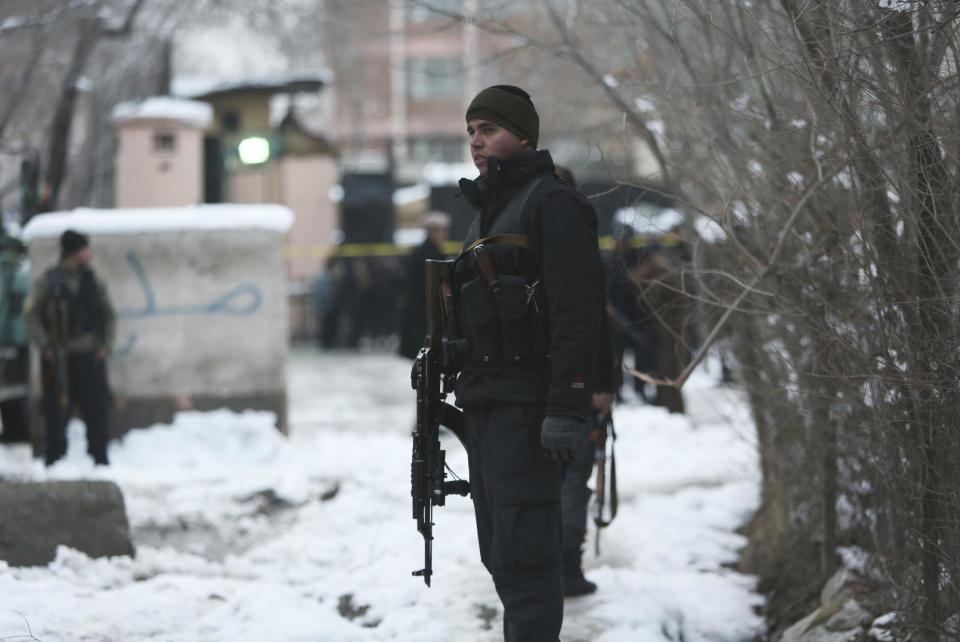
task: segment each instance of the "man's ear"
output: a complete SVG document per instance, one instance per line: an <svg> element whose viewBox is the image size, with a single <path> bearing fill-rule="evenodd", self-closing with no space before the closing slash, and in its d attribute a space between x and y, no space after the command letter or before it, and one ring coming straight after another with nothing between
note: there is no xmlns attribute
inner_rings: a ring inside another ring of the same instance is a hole
<svg viewBox="0 0 960 642"><path fill-rule="evenodd" d="M530 144L528 140L526 139L522 139L518 142L520 142L520 147L529 149L530 148Z"/></svg>

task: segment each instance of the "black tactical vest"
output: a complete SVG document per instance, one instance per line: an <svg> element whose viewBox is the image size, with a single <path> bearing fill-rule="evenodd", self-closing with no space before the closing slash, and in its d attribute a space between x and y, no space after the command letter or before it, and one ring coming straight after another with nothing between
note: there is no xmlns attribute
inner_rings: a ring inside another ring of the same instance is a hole
<svg viewBox="0 0 960 642"><path fill-rule="evenodd" d="M448 342L450 357L461 368L484 369L495 367L541 368L546 364L549 345L547 313L540 279L541 269L526 237L528 225L526 210L532 195L541 185L557 180L547 175L533 177L509 199L480 240L481 215L476 218L467 235L463 250L454 263L455 285L454 303L458 334Z"/></svg>
<svg viewBox="0 0 960 642"><path fill-rule="evenodd" d="M49 302L58 311L62 301L65 305L66 319L61 320L66 324L66 336L60 340L73 339L88 334L100 336L105 334L105 319L100 303L100 289L93 271L88 269L80 275L76 291L67 285L62 268L54 267L47 271L48 286L50 295Z"/></svg>

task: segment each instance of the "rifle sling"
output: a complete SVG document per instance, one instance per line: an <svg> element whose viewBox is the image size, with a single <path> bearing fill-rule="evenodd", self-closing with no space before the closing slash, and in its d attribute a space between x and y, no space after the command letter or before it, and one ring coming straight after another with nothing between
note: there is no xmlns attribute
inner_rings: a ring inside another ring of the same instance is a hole
<svg viewBox="0 0 960 642"><path fill-rule="evenodd" d="M594 521L598 529L607 527L611 524L617 515L618 505L618 497L616 473L615 443L616 437L616 433L611 420L608 419L610 428L610 466L609 485L610 491L609 498L610 516L609 520L602 519L602 505ZM601 460L598 465L605 465Z"/></svg>
<svg viewBox="0 0 960 642"><path fill-rule="evenodd" d="M474 257L481 276L498 310L500 306L500 291L498 278L494 267L492 261L489 256L484 250L484 245L480 244L473 251Z"/></svg>
<svg viewBox="0 0 960 642"><path fill-rule="evenodd" d="M485 246L503 244L515 245L525 249L529 249L529 243L526 235L512 234L496 234L476 241L464 250L464 254L472 253L478 270L495 304L499 309L500 299L500 293L499 282L493 262L490 257L485 251Z"/></svg>

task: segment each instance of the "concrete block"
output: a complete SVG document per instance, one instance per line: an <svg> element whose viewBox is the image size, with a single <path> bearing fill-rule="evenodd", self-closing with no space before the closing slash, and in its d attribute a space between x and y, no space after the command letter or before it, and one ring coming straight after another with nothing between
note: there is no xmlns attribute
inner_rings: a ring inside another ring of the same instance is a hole
<svg viewBox="0 0 960 642"><path fill-rule="evenodd" d="M220 206L118 210L80 210L35 217L26 229L34 280L58 260L60 232L69 228L91 235L95 255L93 268L106 283L118 314L117 343L109 362L110 380L117 406L115 435L177 410L217 407L277 411L279 428L286 428L286 364L288 351L287 284L283 247L293 214L282 206Z"/></svg>
<svg viewBox="0 0 960 642"><path fill-rule="evenodd" d="M92 557L117 556L130 556L134 554L122 493L116 483L103 481L58 481L35 483L0 483L0 558L12 566L26 566L45 565L54 560L57 546L64 545L79 550Z"/></svg>

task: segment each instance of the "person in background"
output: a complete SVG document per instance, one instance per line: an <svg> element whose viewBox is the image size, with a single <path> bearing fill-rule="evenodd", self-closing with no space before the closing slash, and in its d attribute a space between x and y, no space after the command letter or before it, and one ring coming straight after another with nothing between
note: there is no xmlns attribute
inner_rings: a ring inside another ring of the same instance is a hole
<svg viewBox="0 0 960 642"><path fill-rule="evenodd" d="M597 590L597 585L585 578L582 567L583 546L586 538L589 501L593 493L588 485L593 473L595 458L595 447L584 447L579 450L575 459L568 464L564 472L561 488L563 586L564 597L575 597L590 594ZM590 418L592 440L600 440L599 430L605 429L605 420L612 411L616 378L609 318L605 314L601 320L601 331L598 346L596 376L591 403L593 412ZM573 174L567 167L557 166L554 171L557 177L575 188L576 182ZM601 284L601 301L605 303L606 295ZM606 310L606 303L601 306Z"/></svg>
<svg viewBox="0 0 960 642"><path fill-rule="evenodd" d="M30 414L28 400L29 354L24 307L30 288L28 263L25 244L0 229L0 345L5 353L0 361L3 398L0 402L0 420L2 424L0 431L0 443L17 444L27 444L31 441Z"/></svg>
<svg viewBox="0 0 960 642"><path fill-rule="evenodd" d="M661 379L673 379L679 376L691 359L691 347L696 344L693 298L687 294L682 274L683 264L673 253L655 243L644 248L635 264L630 270L631 277L637 285L639 298L651 313L647 320L652 324L655 335L656 357L654 370L647 372ZM673 386L658 385L656 395L655 405L664 407L671 413L681 414L686 411L682 392Z"/></svg>
<svg viewBox="0 0 960 642"><path fill-rule="evenodd" d="M617 240L609 267L607 309L611 324L611 331L614 354L614 368L615 372L614 389L620 402L624 380L624 354L629 351L633 357L633 367L640 372L655 372L657 351L655 326L650 312L640 294L638 286L631 277L631 271L638 261L641 250L635 247L633 230L628 226L623 226L616 233ZM653 393L648 397L646 386L643 381L630 377L635 392L646 402L653 402Z"/></svg>
<svg viewBox="0 0 960 642"><path fill-rule="evenodd" d="M425 260L441 260L445 258L443 246L448 237L450 221L448 214L434 211L427 214L424 219L425 239L407 258L405 264L405 306L401 324L399 354L410 359L415 358L424 343L427 325L425 293Z"/></svg>
<svg viewBox="0 0 960 642"><path fill-rule="evenodd" d="M64 456L67 449L66 427L76 408L86 426L88 452L98 465L108 465L109 417L111 398L107 375L107 358L113 346L115 331L115 313L105 284L92 270L93 251L88 236L67 229L61 236L61 260L35 282L27 306L28 335L41 353L42 383L42 408L46 424L46 464L51 465Z"/></svg>

